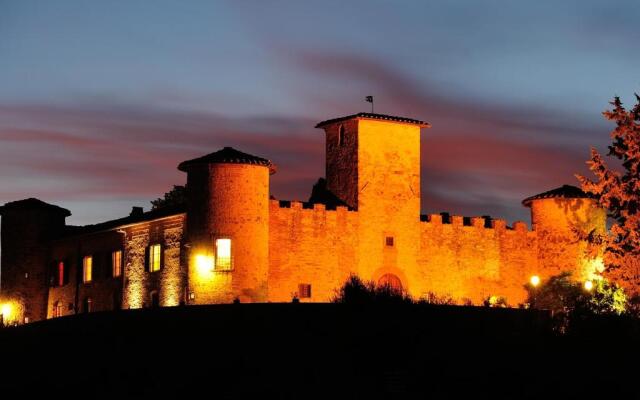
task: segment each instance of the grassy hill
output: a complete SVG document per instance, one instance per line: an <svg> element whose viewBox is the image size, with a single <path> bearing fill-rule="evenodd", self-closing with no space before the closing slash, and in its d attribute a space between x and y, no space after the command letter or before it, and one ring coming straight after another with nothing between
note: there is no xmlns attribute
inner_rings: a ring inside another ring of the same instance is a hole
<svg viewBox="0 0 640 400"><path fill-rule="evenodd" d="M394 306L350 306L334 304L234 304L230 305L197 306L87 314L40 322L21 327L0 329L2 379L0 392L19 391L23 393L38 391L61 394L74 393L90 398L121 396L150 397L172 395L184 398L259 398L295 399L336 398L453 398L463 396L503 398L590 397L600 393L610 395L640 395L635 383L635 371L623 368L625 362L639 359L637 335L620 336L613 330L608 337L601 330L560 337L551 332L548 313L538 311L471 307L420 305Z"/></svg>

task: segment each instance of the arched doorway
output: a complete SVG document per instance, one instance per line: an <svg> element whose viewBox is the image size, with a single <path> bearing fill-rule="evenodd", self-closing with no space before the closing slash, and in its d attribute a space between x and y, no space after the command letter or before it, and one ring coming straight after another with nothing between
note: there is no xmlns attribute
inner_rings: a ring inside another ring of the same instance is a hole
<svg viewBox="0 0 640 400"><path fill-rule="evenodd" d="M386 273L379 278L377 284L380 286L388 286L396 291L401 292L403 289L402 283L399 277L395 275L390 273Z"/></svg>

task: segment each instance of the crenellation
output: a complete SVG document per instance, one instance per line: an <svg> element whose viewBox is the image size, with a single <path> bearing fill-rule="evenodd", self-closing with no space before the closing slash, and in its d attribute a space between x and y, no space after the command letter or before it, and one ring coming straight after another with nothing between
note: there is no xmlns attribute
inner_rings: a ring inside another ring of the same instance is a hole
<svg viewBox="0 0 640 400"><path fill-rule="evenodd" d="M515 221L513 224L513 229L514 231L523 233L528 231L528 227L525 221Z"/></svg>
<svg viewBox="0 0 640 400"><path fill-rule="evenodd" d="M476 228L485 228L485 218L483 217L471 217L471 225Z"/></svg>
<svg viewBox="0 0 640 400"><path fill-rule="evenodd" d="M455 215L451 215L450 217L451 225L458 227L458 226L461 227L464 225L464 218L463 216Z"/></svg>

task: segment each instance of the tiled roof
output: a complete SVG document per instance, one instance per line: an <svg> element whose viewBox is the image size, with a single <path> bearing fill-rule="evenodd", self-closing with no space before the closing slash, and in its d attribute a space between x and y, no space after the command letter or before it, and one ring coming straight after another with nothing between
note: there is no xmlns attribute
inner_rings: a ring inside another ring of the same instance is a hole
<svg viewBox="0 0 640 400"><path fill-rule="evenodd" d="M188 168L195 165L220 163L243 164L249 164L260 165L268 167L271 173L275 173L275 165L270 160L245 153L229 147L224 147L224 148L216 152L197 158L180 163L178 169L186 172Z"/></svg>
<svg viewBox="0 0 640 400"><path fill-rule="evenodd" d="M51 211L56 211L62 214L67 217L71 215L70 211L64 208L54 205L45 202L35 198L26 199L10 202L0 207L0 215L4 210L17 209L47 209Z"/></svg>
<svg viewBox="0 0 640 400"><path fill-rule="evenodd" d="M522 201L522 205L529 207L533 200L553 198L594 198L591 194L586 193L579 188L574 186L568 185L564 185L558 188L541 193L527 198Z"/></svg>
<svg viewBox="0 0 640 400"><path fill-rule="evenodd" d="M326 125L351 119L370 119L400 122L411 124L415 124L424 127L428 127L432 126L429 123L419 120L395 116L386 115L382 114L368 113L361 112L361 113L351 115L327 120L321 122L316 125L316 128L320 128Z"/></svg>

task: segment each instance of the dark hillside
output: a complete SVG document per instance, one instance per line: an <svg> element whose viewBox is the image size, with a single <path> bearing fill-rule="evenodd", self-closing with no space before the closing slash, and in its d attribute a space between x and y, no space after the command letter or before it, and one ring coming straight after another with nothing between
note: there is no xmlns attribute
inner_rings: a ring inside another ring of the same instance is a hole
<svg viewBox="0 0 640 400"><path fill-rule="evenodd" d="M586 335L559 338L551 334L545 312L506 309L420 305L390 307L376 306L358 307L330 304L242 304L97 313L40 322L23 327L0 330L0 338L3 394L15 390L24 394L35 391L60 394L74 392L85 397L174 395L178 398L275 398L287 399L332 398L453 398L463 396L509 398L586 397L599 393L611 394L640 394L635 384L635 371L624 369L623 361L638 359L638 336L616 340Z"/></svg>

